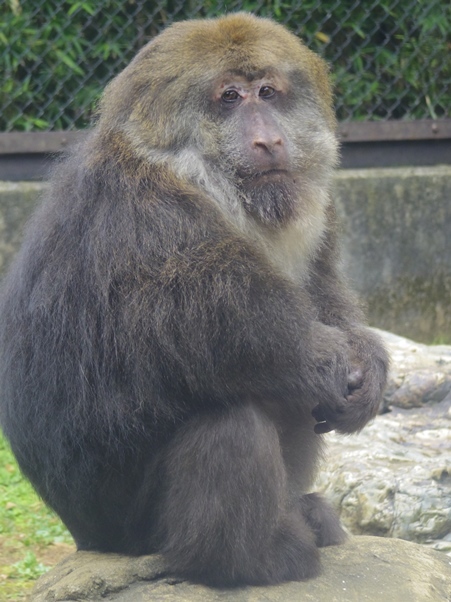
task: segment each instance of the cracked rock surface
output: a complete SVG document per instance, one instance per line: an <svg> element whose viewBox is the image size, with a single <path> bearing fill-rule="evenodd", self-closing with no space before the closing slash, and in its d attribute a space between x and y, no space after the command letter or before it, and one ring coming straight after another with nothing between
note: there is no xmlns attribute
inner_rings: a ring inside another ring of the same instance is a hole
<svg viewBox="0 0 451 602"><path fill-rule="evenodd" d="M384 600L392 602L446 602L451 599L451 559L445 555L416 544L399 540L363 536L354 538L342 546L325 548L321 552L323 572L318 578L303 582L291 582L271 587L251 587L223 590L215 589L175 579L165 574L164 564L160 556L125 557L87 552L77 552L64 560L48 574L40 578L31 598L32 602L67 602L71 601L110 602L167 602L175 601L206 602L224 601L247 602L270 601L279 602L380 602Z"/></svg>
<svg viewBox="0 0 451 602"><path fill-rule="evenodd" d="M379 416L359 434L345 437L332 433L327 435L327 454L317 481L317 488L323 492L338 510L343 524L351 533L397 537L426 544L451 554L451 346L428 347L388 333L382 333L392 355L392 368L384 406L389 411Z"/></svg>

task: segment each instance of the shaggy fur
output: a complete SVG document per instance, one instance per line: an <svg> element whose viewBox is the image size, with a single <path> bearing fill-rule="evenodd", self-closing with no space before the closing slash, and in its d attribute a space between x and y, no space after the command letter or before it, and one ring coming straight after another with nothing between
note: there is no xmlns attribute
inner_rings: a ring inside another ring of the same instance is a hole
<svg viewBox="0 0 451 602"><path fill-rule="evenodd" d="M150 43L106 89L96 127L83 143L55 169L48 194L28 228L23 246L3 285L0 310L0 373L1 423L21 467L43 499L61 516L81 549L136 554L164 552L171 572L214 585L261 584L315 577L320 569L317 547L341 542L344 535L333 512L319 496L308 494L320 459L322 433L335 428L346 434L360 429L376 413L386 377L387 356L379 340L362 325L362 315L345 288L338 266L335 217L328 190L337 150L326 65L283 28L269 21L240 13L219 19L175 24ZM241 90L243 105L226 106L221 93L229 85ZM276 91L272 97L259 98L262 84Z"/></svg>

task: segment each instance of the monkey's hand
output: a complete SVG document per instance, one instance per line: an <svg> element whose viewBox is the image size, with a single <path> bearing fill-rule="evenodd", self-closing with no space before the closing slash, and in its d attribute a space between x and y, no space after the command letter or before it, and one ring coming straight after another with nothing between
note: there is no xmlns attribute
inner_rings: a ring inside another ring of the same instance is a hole
<svg viewBox="0 0 451 602"><path fill-rule="evenodd" d="M369 420L375 416L378 410L386 382L389 360L386 352L379 338L367 329L359 328L348 335L350 358L347 379L347 390L343 400L336 404L320 403L313 409L312 414L318 423L315 427L315 432L321 434L334 429L342 433L351 433L361 430Z"/></svg>
<svg viewBox="0 0 451 602"><path fill-rule="evenodd" d="M349 388L348 382L349 368L349 348L346 334L337 328L320 323L314 323L312 330L312 336L314 343L313 363L314 361L312 394L319 403L312 411L312 415L319 422L315 427L315 432L321 434L335 429L335 417L343 413L347 402L346 398Z"/></svg>

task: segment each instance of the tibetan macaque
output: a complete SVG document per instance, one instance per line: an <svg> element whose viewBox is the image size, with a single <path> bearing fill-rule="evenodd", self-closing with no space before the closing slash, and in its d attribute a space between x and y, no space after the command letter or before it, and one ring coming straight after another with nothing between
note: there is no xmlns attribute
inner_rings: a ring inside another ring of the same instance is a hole
<svg viewBox="0 0 451 602"><path fill-rule="evenodd" d="M358 431L376 414L386 379L387 355L377 336L363 326L361 312L347 291L338 266L335 211L328 191L337 153L331 91L326 64L279 24L247 14L232 14L221 18L176 23L150 42L106 88L95 126L85 140L56 167L47 197L29 225L23 246L4 283L0 311L1 421L19 464L42 498L62 517L80 549L135 554L163 553L170 573L215 586L275 583L312 577L320 572L318 547L339 543L345 538L336 516L323 499L310 491L321 453L322 434L334 428L343 434Z"/></svg>

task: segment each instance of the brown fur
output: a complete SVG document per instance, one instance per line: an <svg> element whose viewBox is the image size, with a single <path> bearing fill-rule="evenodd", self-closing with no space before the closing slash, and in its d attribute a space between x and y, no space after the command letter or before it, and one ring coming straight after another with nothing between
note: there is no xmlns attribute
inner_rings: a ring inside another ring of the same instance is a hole
<svg viewBox="0 0 451 602"><path fill-rule="evenodd" d="M362 314L347 291L338 267L335 215L328 188L337 152L327 66L283 27L267 20L239 13L218 19L175 24L149 44L106 89L94 131L55 169L49 193L28 227L24 244L3 285L0 309L0 403L2 425L21 467L45 501L56 510L71 531L79 548L133 554L163 552L172 573L213 585L261 584L314 577L320 570L317 546L339 543L345 537L333 512L319 496L309 493L321 456L321 434L334 428L346 434L360 429L376 413L386 378L387 356L379 340L362 325Z"/></svg>

